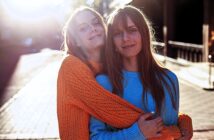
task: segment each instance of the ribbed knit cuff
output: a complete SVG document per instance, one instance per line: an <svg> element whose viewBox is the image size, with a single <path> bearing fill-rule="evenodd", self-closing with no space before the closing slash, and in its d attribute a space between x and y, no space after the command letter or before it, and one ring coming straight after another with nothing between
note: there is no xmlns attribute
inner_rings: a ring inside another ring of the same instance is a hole
<svg viewBox="0 0 214 140"><path fill-rule="evenodd" d="M179 115L178 124L180 130L183 136L189 135L190 139L192 139L190 138L194 135L193 134L192 119L187 115L183 114L181 115Z"/></svg>

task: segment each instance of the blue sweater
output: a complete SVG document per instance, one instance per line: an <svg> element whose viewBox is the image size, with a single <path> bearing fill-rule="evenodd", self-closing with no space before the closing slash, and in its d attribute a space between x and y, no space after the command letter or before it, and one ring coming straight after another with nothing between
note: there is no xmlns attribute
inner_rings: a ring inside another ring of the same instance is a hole
<svg viewBox="0 0 214 140"><path fill-rule="evenodd" d="M137 122L136 122L128 128L120 129L114 128L107 124L93 117L91 117L90 124L90 136L91 140L142 140L146 139L138 126ZM123 84L124 89L123 98L132 104L146 112L155 112L155 107L156 107L154 99L153 99L151 94L148 94L146 101L147 109L144 107L142 99L143 87L139 77L139 73L137 72L123 71L123 75L124 79ZM177 125L178 113L178 108L174 109L172 103L170 96L166 87L164 87L164 91L165 95L164 103L161 112L161 116L165 125ZM112 92L112 85L107 75L98 75L96 78L97 82L101 85L106 89ZM179 89L178 80L175 74L170 71L167 71L168 76L170 77L174 84L176 89L176 94L175 92L174 96L177 108L179 105ZM167 82L173 90L172 85L168 79L169 78L165 78Z"/></svg>

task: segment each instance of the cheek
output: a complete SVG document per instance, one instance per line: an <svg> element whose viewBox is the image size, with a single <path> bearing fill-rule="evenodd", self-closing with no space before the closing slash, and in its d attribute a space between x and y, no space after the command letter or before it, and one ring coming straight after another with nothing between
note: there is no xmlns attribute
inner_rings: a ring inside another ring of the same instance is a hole
<svg viewBox="0 0 214 140"><path fill-rule="evenodd" d="M97 26L97 29L100 33L105 34L105 31L103 26L99 26L98 28Z"/></svg>
<svg viewBox="0 0 214 140"><path fill-rule="evenodd" d="M88 44L87 41L86 37L82 35L78 34L76 34L76 45L79 46L84 47Z"/></svg>
<svg viewBox="0 0 214 140"><path fill-rule="evenodd" d="M87 37L89 33L85 32L81 33L83 32L79 33L79 36L82 38L86 38Z"/></svg>
<svg viewBox="0 0 214 140"><path fill-rule="evenodd" d="M115 51L119 52L120 50L120 43L117 39L113 39L113 41L115 48L114 47Z"/></svg>
<svg viewBox="0 0 214 140"><path fill-rule="evenodd" d="M141 35L138 31L138 33L134 34L134 38L139 41L138 42L142 41L141 40Z"/></svg>
<svg viewBox="0 0 214 140"><path fill-rule="evenodd" d="M121 41L120 41L117 39L113 39L114 43L116 49L120 49L121 45Z"/></svg>

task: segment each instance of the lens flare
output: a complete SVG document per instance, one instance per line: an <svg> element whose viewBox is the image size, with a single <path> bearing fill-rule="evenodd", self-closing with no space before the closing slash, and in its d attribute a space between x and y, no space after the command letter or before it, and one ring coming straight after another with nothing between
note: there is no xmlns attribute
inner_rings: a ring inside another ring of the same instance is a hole
<svg viewBox="0 0 214 140"><path fill-rule="evenodd" d="M14 18L19 19L25 19L31 20L29 19L35 20L36 19L45 17L53 15L54 11L55 10L61 5L62 5L64 1L60 0L2 0L2 6L3 8L6 12L8 14Z"/></svg>

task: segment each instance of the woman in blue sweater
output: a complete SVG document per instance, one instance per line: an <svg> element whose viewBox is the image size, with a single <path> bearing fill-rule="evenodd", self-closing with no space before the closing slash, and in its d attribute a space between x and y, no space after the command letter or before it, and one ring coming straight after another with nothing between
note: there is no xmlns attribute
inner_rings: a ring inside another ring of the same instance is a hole
<svg viewBox="0 0 214 140"><path fill-rule="evenodd" d="M125 6L114 11L108 20L107 46L105 49L105 74L98 75L96 79L100 85L101 85L106 89L123 98L137 107L147 112L154 112L153 118L149 118L151 115L144 116L131 126L129 128L121 129L114 128L107 124L93 117L92 117L90 122L91 140L139 140L157 137L161 134L157 133L163 128L163 125L177 125L179 105L179 89L178 80L175 74L167 69L162 67L155 59L153 56L151 43L152 39L151 28L148 21L143 13L137 8L130 6ZM144 125L138 125L143 122L146 124Z"/></svg>

